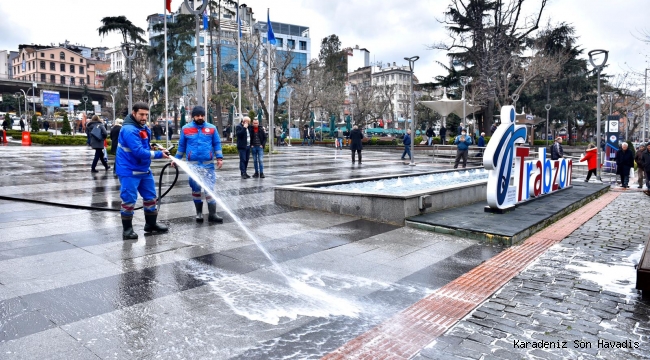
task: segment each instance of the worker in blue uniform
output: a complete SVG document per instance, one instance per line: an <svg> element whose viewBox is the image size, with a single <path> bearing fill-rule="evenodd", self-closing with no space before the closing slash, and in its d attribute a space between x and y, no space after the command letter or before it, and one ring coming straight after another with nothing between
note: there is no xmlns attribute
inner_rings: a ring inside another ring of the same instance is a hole
<svg viewBox="0 0 650 360"><path fill-rule="evenodd" d="M223 155L220 138L217 129L214 125L205 122L205 109L201 106L195 106L191 112L192 122L184 126L181 131L178 149L176 155L176 159L182 159L185 155L188 162L198 168L198 173L202 175L201 181L213 191L216 180L214 161L217 160L217 168L221 169L223 162ZM197 222L203 222L203 213L202 190L200 185L190 176L189 183L192 190L192 197L195 205ZM216 200L204 189L206 202L208 203L208 222L222 223L223 219L216 214Z"/></svg>
<svg viewBox="0 0 650 360"><path fill-rule="evenodd" d="M167 232L168 228L164 225L157 223L157 197L154 179L150 168L151 159L170 158L165 149L153 151L150 145L151 131L146 125L150 107L145 102L136 102L132 108L132 113L125 118L119 134L116 156L116 173L120 180L121 214L123 229L123 240L135 240L139 237L133 230L132 222L135 204L139 193L143 199L143 206L146 223L144 227L145 233L158 233Z"/></svg>

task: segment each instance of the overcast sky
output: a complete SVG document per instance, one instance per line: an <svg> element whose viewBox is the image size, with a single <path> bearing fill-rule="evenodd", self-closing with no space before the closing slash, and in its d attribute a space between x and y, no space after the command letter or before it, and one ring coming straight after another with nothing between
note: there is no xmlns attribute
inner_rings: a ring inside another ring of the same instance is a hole
<svg viewBox="0 0 650 360"><path fill-rule="evenodd" d="M358 45L370 50L370 61L405 63L403 57L420 55L415 70L420 82L428 82L444 71L435 61L448 62L443 51L427 50L427 45L448 39L443 25L438 22L448 4L449 0L417 0L409 2L394 0L250 0L242 2L253 8L257 20L266 20L266 7L270 7L271 20L311 27L312 57L317 57L321 38L337 33L344 47ZM26 0L18 1L0 0L0 49L16 50L19 43L51 44L67 40L92 47L118 45L121 38L116 35L101 38L97 33L101 17L124 15L137 25L146 29L146 17L163 9L165 0L112 0L108 2L96 0ZM549 20L553 23L566 22L573 24L579 37L579 42L585 50L605 49L610 51L608 72L620 73L631 70L642 72L650 60L650 45L634 38L644 29L650 32L649 0L550 0L543 16L543 24ZM172 8L176 9L183 0L172 0ZM528 0L530 10L541 0ZM642 78L638 83L643 87Z"/></svg>

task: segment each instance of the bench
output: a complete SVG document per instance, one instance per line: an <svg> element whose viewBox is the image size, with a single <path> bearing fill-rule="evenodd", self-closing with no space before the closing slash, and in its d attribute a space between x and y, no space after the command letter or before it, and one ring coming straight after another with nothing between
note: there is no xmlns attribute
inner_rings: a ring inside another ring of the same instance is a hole
<svg viewBox="0 0 650 360"><path fill-rule="evenodd" d="M650 296L650 291L646 294L645 290L650 290L650 249L649 245L650 241L647 241L638 265L636 266L637 274L636 289L641 290L644 297Z"/></svg>

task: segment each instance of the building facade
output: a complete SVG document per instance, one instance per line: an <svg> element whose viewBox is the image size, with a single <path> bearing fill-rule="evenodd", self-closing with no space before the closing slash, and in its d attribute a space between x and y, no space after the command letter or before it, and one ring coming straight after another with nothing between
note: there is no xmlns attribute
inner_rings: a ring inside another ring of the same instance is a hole
<svg viewBox="0 0 650 360"><path fill-rule="evenodd" d="M34 45L19 45L19 49L18 56L11 62L13 78L25 81L30 81L39 83L51 83L74 86L87 86L93 88L99 88L95 84L95 65L79 53L68 48Z"/></svg>
<svg viewBox="0 0 650 360"><path fill-rule="evenodd" d="M0 79L8 79L9 77L9 51L5 50L0 50Z"/></svg>
<svg viewBox="0 0 650 360"><path fill-rule="evenodd" d="M390 100L392 104L392 114L384 114L383 118L388 120L386 122L390 127L399 128L403 128L409 121L412 116L409 109L410 103L410 84L411 74L408 66L398 66L394 61L392 64L371 66L371 72L372 84L379 87L383 91L378 91L376 96L383 100ZM417 77L413 76L414 85L418 83Z"/></svg>

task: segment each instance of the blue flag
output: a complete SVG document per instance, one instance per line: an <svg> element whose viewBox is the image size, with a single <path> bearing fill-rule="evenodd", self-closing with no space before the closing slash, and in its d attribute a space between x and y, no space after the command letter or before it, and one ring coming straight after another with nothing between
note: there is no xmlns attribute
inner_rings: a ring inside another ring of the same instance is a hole
<svg viewBox="0 0 650 360"><path fill-rule="evenodd" d="M203 14L203 29L206 30L208 29L208 22L207 9Z"/></svg>
<svg viewBox="0 0 650 360"><path fill-rule="evenodd" d="M275 45L276 45L276 39L271 25L269 11L268 13L268 8L267 10L267 26L268 30L267 37L270 44Z"/></svg>

